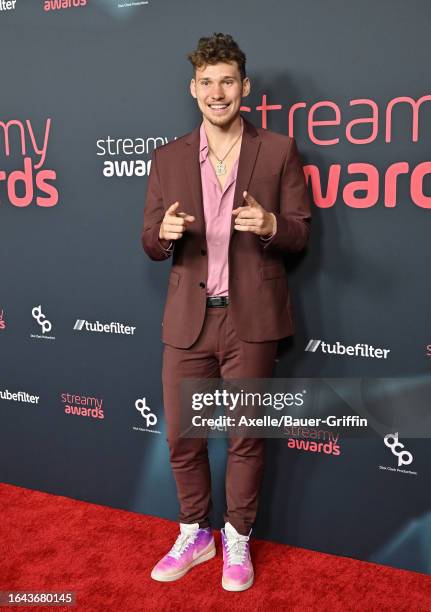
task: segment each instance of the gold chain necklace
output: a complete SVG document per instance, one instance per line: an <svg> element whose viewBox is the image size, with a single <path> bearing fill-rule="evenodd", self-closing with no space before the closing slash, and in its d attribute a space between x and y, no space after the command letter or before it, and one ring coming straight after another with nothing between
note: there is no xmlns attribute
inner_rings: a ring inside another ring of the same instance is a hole
<svg viewBox="0 0 431 612"><path fill-rule="evenodd" d="M241 127L241 131L239 135L223 158L219 159L215 153L210 147L208 142L208 147L209 149L217 159L217 162L215 170L218 176L226 174L227 170L226 165L224 162L224 160L238 141L241 136L243 131L243 127Z"/></svg>

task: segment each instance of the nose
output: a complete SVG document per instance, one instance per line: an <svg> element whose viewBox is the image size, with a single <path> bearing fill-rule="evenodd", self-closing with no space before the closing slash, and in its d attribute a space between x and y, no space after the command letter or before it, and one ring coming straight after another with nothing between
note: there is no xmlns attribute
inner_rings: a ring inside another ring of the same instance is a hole
<svg viewBox="0 0 431 612"><path fill-rule="evenodd" d="M211 95L211 99L215 101L219 100L224 98L224 93L223 89L220 84L214 84L212 88Z"/></svg>

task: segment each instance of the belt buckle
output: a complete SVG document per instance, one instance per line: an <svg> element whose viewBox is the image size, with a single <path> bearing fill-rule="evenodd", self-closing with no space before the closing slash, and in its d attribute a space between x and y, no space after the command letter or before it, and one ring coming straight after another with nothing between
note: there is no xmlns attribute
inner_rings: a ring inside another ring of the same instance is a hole
<svg viewBox="0 0 431 612"><path fill-rule="evenodd" d="M207 299L207 303L208 307L224 307L228 305L228 296L212 296L208 298Z"/></svg>

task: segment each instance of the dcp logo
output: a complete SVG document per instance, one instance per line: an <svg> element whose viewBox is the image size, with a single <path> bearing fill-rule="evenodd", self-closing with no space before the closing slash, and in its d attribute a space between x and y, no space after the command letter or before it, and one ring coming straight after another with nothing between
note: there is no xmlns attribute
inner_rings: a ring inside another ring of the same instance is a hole
<svg viewBox="0 0 431 612"><path fill-rule="evenodd" d="M38 306L33 308L32 311L32 316L36 319L38 323L42 328L42 332L43 334L48 332L52 330L52 325L50 321L46 319L45 315L41 312L41 305Z"/></svg>
<svg viewBox="0 0 431 612"><path fill-rule="evenodd" d="M384 441L385 445L389 447L392 453L398 457L398 466L405 465L409 465L413 460L413 455L409 452L405 450L396 450L399 449L404 449L404 444L400 443L398 437L398 432L392 434L388 434L384 437Z"/></svg>
<svg viewBox="0 0 431 612"><path fill-rule="evenodd" d="M148 427L153 426L157 424L157 419L156 415L152 413L150 409L146 404L146 398L136 400L135 405L136 409L140 412L142 417L146 420L146 426Z"/></svg>

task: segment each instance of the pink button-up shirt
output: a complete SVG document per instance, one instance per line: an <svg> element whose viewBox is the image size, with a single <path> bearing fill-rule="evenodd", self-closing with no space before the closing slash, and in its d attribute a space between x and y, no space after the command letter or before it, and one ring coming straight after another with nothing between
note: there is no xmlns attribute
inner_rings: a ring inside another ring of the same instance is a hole
<svg viewBox="0 0 431 612"><path fill-rule="evenodd" d="M209 156L208 143L203 121L200 128L200 143L199 156L201 175L204 214L206 229L208 263L207 296L219 296L228 295L228 281L229 277L228 260L228 251L233 203L239 159L238 155L222 190Z"/></svg>

